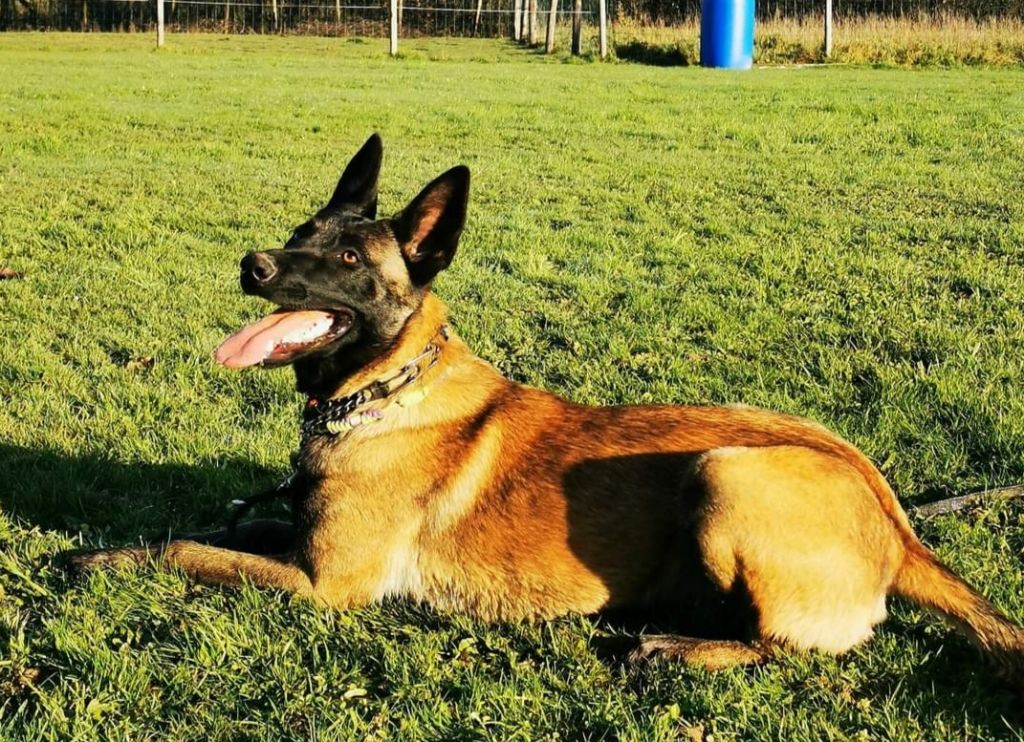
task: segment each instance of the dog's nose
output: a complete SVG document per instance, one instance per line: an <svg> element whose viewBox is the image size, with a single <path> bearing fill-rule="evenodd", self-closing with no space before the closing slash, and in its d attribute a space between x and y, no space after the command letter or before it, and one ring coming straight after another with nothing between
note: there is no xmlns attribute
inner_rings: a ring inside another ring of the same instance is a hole
<svg viewBox="0 0 1024 742"><path fill-rule="evenodd" d="M241 260L240 267L243 277L249 277L259 284L264 284L271 280L277 273L277 267L272 258L265 253L259 252L250 252Z"/></svg>

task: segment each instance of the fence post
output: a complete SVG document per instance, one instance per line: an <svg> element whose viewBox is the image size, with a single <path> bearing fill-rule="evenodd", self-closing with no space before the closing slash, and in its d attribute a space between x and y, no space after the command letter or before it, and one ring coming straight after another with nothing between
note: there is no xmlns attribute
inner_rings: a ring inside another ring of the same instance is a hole
<svg viewBox="0 0 1024 742"><path fill-rule="evenodd" d="M523 0L514 0L513 4L512 35L513 40L520 41L522 37L522 8Z"/></svg>
<svg viewBox="0 0 1024 742"><path fill-rule="evenodd" d="M276 34L279 30L279 20L278 5L277 0L271 0L271 4L273 25L273 29Z"/></svg>
<svg viewBox="0 0 1024 742"><path fill-rule="evenodd" d="M832 23L833 9L833 4L832 0L825 0L824 36L824 56L826 59L831 56L833 41L833 27Z"/></svg>
<svg viewBox="0 0 1024 742"><path fill-rule="evenodd" d="M581 55L582 19L582 0L574 0L572 23L572 38L571 53L576 56Z"/></svg>
<svg viewBox="0 0 1024 742"><path fill-rule="evenodd" d="M606 59L608 51L607 35L607 7L606 0L599 0L599 54L601 59Z"/></svg>
<svg viewBox="0 0 1024 742"><path fill-rule="evenodd" d="M339 27L341 23L341 0L335 0L335 10L336 23Z"/></svg>
<svg viewBox="0 0 1024 742"><path fill-rule="evenodd" d="M532 46L537 44L538 28L538 0L528 0L529 11L528 12L528 44Z"/></svg>
<svg viewBox="0 0 1024 742"><path fill-rule="evenodd" d="M482 12L483 8L484 0L478 0L476 9L476 13L474 23L474 31L473 29L474 36L478 35Z"/></svg>
<svg viewBox="0 0 1024 742"><path fill-rule="evenodd" d="M165 42L165 29L164 6L164 0L156 0L157 22L157 44L158 48L163 47Z"/></svg>
<svg viewBox="0 0 1024 742"><path fill-rule="evenodd" d="M390 0L390 55L395 56L398 52L398 0Z"/></svg>
<svg viewBox="0 0 1024 742"><path fill-rule="evenodd" d="M550 4L547 22L545 44L545 53L550 54L554 51L555 34L558 8L558 0L550 0Z"/></svg>

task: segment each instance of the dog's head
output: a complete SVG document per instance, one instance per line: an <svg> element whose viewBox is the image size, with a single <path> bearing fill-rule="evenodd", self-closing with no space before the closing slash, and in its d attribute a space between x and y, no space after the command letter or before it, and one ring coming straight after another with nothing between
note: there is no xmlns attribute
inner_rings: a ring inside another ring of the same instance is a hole
<svg viewBox="0 0 1024 742"><path fill-rule="evenodd" d="M452 262L465 221L469 188L469 169L463 166L452 168L427 185L399 214L377 221L377 183L382 157L382 141L375 133L349 163L327 205L295 229L282 249L248 253L240 263L242 290L277 304L280 310L234 334L217 349L216 360L227 367L295 365L300 387L309 392L353 372L387 351L422 302L435 276Z"/></svg>

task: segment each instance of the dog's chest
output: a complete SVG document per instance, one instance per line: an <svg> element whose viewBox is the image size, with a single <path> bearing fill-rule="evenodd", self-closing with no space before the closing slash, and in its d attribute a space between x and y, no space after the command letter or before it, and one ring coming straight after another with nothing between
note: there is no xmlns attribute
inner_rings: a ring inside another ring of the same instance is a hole
<svg viewBox="0 0 1024 742"><path fill-rule="evenodd" d="M331 469L319 478L297 509L299 527L308 534L306 540L307 560L321 577L354 580L371 600L381 600L391 597L422 599L426 591L420 537L424 516L417 493L424 486L406 473L404 477L392 467L380 467L374 472L363 466L340 466L336 459Z"/></svg>
<svg viewBox="0 0 1024 742"><path fill-rule="evenodd" d="M425 584L422 560L422 551L418 544L414 528L406 528L404 533L399 533L382 551L380 564L373 592L374 599L381 600L391 597L422 599L425 593Z"/></svg>

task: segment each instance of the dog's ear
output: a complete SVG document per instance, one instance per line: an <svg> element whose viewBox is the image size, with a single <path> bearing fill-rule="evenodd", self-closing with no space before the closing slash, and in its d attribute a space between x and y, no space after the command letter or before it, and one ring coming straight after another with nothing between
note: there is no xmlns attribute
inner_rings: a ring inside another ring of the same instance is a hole
<svg viewBox="0 0 1024 742"><path fill-rule="evenodd" d="M347 165L326 208L343 208L349 211L354 211L369 219L376 219L377 203L377 185L383 154L383 144L379 134L373 133Z"/></svg>
<svg viewBox="0 0 1024 742"><path fill-rule="evenodd" d="M394 217L392 225L413 282L420 287L429 284L436 274L448 266L453 259L465 221L469 194L470 172L466 166L457 166L442 174L423 189L404 210Z"/></svg>

